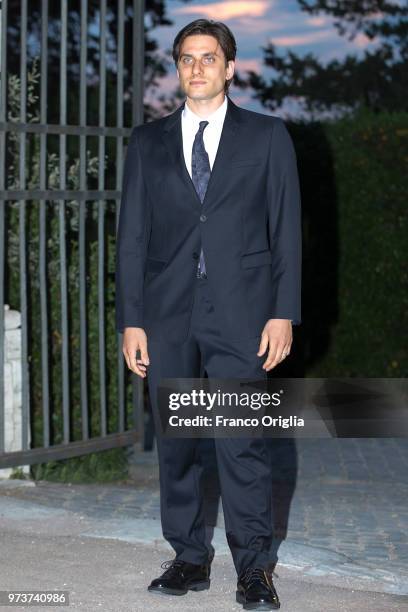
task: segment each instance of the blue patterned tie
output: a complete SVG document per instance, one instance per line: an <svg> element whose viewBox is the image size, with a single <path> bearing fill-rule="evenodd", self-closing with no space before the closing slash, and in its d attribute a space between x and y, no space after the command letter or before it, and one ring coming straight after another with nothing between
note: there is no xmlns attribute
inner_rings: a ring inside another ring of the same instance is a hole
<svg viewBox="0 0 408 612"><path fill-rule="evenodd" d="M211 170L208 155L205 149L203 137L204 130L209 123L208 121L201 121L193 143L192 156L192 180L197 193L200 199L201 203L203 203L208 184L210 178ZM204 258L203 250L201 249L198 267L198 274L205 274L206 270Z"/></svg>

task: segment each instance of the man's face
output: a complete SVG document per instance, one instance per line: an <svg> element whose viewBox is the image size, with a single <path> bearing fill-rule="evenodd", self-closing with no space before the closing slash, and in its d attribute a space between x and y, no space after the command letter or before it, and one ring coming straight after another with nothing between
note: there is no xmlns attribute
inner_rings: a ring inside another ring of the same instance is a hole
<svg viewBox="0 0 408 612"><path fill-rule="evenodd" d="M193 35L187 37L182 44L180 50L177 73L180 83L181 88L188 98L195 100L209 100L215 97L224 91L225 81L231 79L234 73L234 61L229 61L227 65L224 53L218 42L213 36L205 35Z"/></svg>

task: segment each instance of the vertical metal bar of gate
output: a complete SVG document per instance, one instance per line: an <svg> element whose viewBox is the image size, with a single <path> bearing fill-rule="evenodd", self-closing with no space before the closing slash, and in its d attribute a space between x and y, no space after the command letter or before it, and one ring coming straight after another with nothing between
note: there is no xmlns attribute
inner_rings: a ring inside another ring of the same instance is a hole
<svg viewBox="0 0 408 612"><path fill-rule="evenodd" d="M144 114L143 100L144 76L144 0L133 0L132 46L132 127L143 122ZM136 427L142 438L144 427L144 413L143 409L144 403L144 389L143 380L132 374L133 427ZM125 425L124 365L124 361L122 349L122 336L121 333L118 337L118 380L119 396L118 400L119 412L119 430L123 432ZM122 125L123 119L123 95L123 55L120 30L118 36L118 70L117 93L117 119L118 125ZM123 165L122 139L118 139L117 146L117 164L116 183L118 190L121 188ZM120 206L120 200L118 200L116 210L116 228L118 225ZM119 16L124 10L122 1L119 3Z"/></svg>
<svg viewBox="0 0 408 612"><path fill-rule="evenodd" d="M48 125L47 99L48 95L48 48L49 0L40 0L41 22L39 124L31 125L27 114L29 21L28 15L29 1L18 2L20 23L20 108L19 125L7 121L7 0L1 0L0 77L0 276L0 459L2 466L23 464L11 462L19 457L23 463L79 454L88 448L97 449L129 444L135 438L126 429L125 371L122 350L118 347L118 417L117 432L110 441L107 398L106 345L105 315L106 203L113 199L117 202L116 215L118 219L123 168L123 139L131 131L124 127L124 64L126 7L132 5L132 65L131 69L132 111L132 126L143 120L143 57L144 51L143 0L119 0L116 7L118 20L117 59L116 126L106 127L107 93L107 0L100 0L99 27L100 52L99 69L99 120L97 126L87 126L87 83L88 0L80 0L81 38L79 76L79 126L67 126L67 100L68 0L60 0L59 125ZM39 241L38 259L41 338L41 405L43 421L42 444L44 448L52 446L51 393L51 355L49 351L50 298L47 293L47 222L48 211L57 213L59 240L60 323L62 342L61 358L62 384L62 444L43 452L40 448L27 452L4 452L5 441L4 422L4 313L6 260L5 207L7 199L16 202L18 219L20 296L22 352L23 417L22 430L22 449L28 450L30 440L29 317L30 278L29 274L27 212L38 202ZM100 439L90 440L89 419L86 258L86 201L97 202L98 218L98 312L100 404ZM72 452L62 448L71 442L71 389L68 284L68 247L66 233L66 202L77 198L79 210L79 255L80 383L82 439ZM67 191L67 134L79 137L79 192ZM6 157L7 133L11 131L18 136L18 186L7 192ZM82 198L87 191L87 134L98 136L98 189ZM58 135L59 155L59 194L52 195L53 186L47 184L48 159L47 148L50 133ZM32 192L27 191L27 156L29 139L39 137L39 186ZM116 192L105 189L105 140L108 135L116 137ZM143 381L133 375L133 399L137 400L138 418L133 420L133 428L143 432Z"/></svg>
<svg viewBox="0 0 408 612"><path fill-rule="evenodd" d="M88 393L88 388L87 327L86 272L86 223L87 201L78 200L79 212L79 247L78 251L79 257L79 293L80 345L80 385L82 438L85 440L89 438ZM86 127L87 101L86 65L87 61L87 20L88 4L87 0L81 0L81 32L80 55L80 72L79 123L81 127ZM80 169L79 188L83 192L87 189L87 183L86 134L81 133L79 141L80 149Z"/></svg>
<svg viewBox="0 0 408 612"><path fill-rule="evenodd" d="M144 33L144 0L134 0L133 9L134 14L133 25L133 50L132 81L132 125L137 125L143 122L144 114L143 103L140 105L140 98L143 94L144 84L144 34L142 37L141 33Z"/></svg>
<svg viewBox="0 0 408 612"><path fill-rule="evenodd" d="M4 296L5 264L5 200L0 198L0 452L4 452L5 442L5 430L4 426L5 418L5 389L3 372L5 360L4 348ZM0 84L0 121L5 123L6 117L7 85L6 71L7 61L7 1L2 1L0 14L1 16L1 24L0 59L1 63ZM0 129L0 190L5 190L5 185L6 133Z"/></svg>
<svg viewBox="0 0 408 612"><path fill-rule="evenodd" d="M23 198L19 203L19 245L20 267L20 298L21 320L21 354L22 376L22 450L28 449L29 419L29 383L28 360L28 331L27 294L27 261L26 238L26 202ZM21 37L20 88L20 122L25 124L27 116L26 110L27 92L27 0L22 0L21 9L21 25L20 29ZM25 189L26 171L26 133L22 131L19 135L19 186L21 190Z"/></svg>
<svg viewBox="0 0 408 612"><path fill-rule="evenodd" d="M48 328L47 269L47 256L46 252L47 240L46 208L47 203L44 199L40 199L39 206L39 265L40 287L41 329L41 353L42 375L42 403L43 425L43 445L47 448L50 444L50 409L49 376ZM41 124L47 124L47 91L48 81L47 77L48 43L48 0L42 0L41 7L41 62L40 119ZM45 191L47 184L46 172L47 168L47 133L40 133L40 189Z"/></svg>
<svg viewBox="0 0 408 612"><path fill-rule="evenodd" d="M105 244L104 227L105 205L104 200L98 201L98 302L99 340L99 367L100 389L100 431L101 435L106 435L107 431L106 375L105 354L105 310L104 265ZM99 76L99 126L105 127L106 110L106 0L101 0L100 9L100 53ZM98 160L98 188L100 191L104 190L105 182L105 135L99 136Z"/></svg>
<svg viewBox="0 0 408 612"><path fill-rule="evenodd" d="M118 13L118 31L117 54L118 67L117 71L116 94L116 117L117 125L123 126L123 65L125 13L124 0L119 0ZM123 138L118 138L117 142L116 157L116 166L117 170L123 171ZM125 431L125 401L120 401L118 405L119 415L119 431ZM123 354L121 351L122 363L122 374L124 374L123 367Z"/></svg>
<svg viewBox="0 0 408 612"><path fill-rule="evenodd" d="M61 316L62 342L62 373L63 403L62 407L63 413L63 442L68 443L70 439L70 401L69 378L69 345L68 312L67 270L66 241L65 200L59 200L59 230L60 250ZM60 125L65 127L67 118L67 6L67 0L61 0L61 34L60 57ZM60 190L66 190L66 134L61 133L59 137L59 152Z"/></svg>
<svg viewBox="0 0 408 612"><path fill-rule="evenodd" d="M118 31L117 54L117 73L116 106L116 119L117 127L123 128L123 103L124 81L123 67L124 61L124 0L119 0L118 7ZM118 335L118 409L119 431L122 432L125 428L125 405L124 382L124 360L121 343L121 335ZM118 136L116 143L116 188L119 192L121 189L123 166L123 136ZM118 224L120 200L115 201L116 207L116 230Z"/></svg>

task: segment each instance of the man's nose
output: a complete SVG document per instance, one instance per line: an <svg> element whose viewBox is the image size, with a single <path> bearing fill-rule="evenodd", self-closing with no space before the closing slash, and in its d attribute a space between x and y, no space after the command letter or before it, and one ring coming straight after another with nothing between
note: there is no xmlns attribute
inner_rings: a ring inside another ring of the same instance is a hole
<svg viewBox="0 0 408 612"><path fill-rule="evenodd" d="M202 65L200 61L201 60L193 60L192 71L192 75L199 74L202 72Z"/></svg>

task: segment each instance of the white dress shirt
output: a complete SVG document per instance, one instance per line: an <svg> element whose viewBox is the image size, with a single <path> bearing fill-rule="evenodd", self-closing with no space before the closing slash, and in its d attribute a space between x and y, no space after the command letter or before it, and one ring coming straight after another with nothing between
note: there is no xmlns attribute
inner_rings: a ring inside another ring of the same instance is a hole
<svg viewBox="0 0 408 612"><path fill-rule="evenodd" d="M210 168L212 169L217 152L228 104L228 100L226 96L222 105L214 112L206 117L200 117L193 112L188 106L186 101L183 109L181 122L182 126L183 147L185 163L191 178L192 175L192 150L195 136L199 128L200 121L208 121L209 123L206 127L203 134L204 144L206 150L209 158Z"/></svg>

